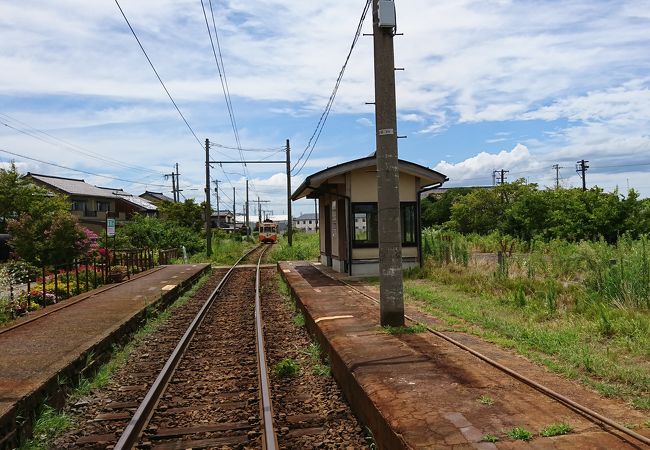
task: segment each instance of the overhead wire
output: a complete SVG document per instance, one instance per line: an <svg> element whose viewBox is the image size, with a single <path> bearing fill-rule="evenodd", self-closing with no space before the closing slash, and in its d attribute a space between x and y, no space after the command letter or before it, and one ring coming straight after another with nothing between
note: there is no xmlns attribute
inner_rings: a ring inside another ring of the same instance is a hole
<svg viewBox="0 0 650 450"><path fill-rule="evenodd" d="M33 161L71 171L90 175L113 180L125 182L133 184L150 186L161 187L168 187L165 185L140 182L112 176L104 175L93 172L87 171L80 169L76 169L55 163L38 159L14 152L9 151L5 149L0 149L0 152L6 153L15 156Z"/></svg>
<svg viewBox="0 0 650 450"><path fill-rule="evenodd" d="M357 27L351 46L344 63L341 69L330 97L313 133L310 138L307 145L291 170L295 177L299 175L310 158L318 141L327 121L348 64L354 49L361 35L363 25L371 4L373 0L367 0ZM299 169L295 172L301 161L303 162Z"/></svg>
<svg viewBox="0 0 650 450"><path fill-rule="evenodd" d="M145 167L128 164L112 158L105 157L98 153L91 151L70 143L51 134L44 131L40 130L3 113L0 113L0 116L7 117L16 122L21 124L31 130L22 130L12 125L0 120L0 124L20 133L54 146L61 148L66 148L69 150L110 164L129 169L147 172L162 176L162 173ZM39 133L63 144L62 145L43 138L34 133Z"/></svg>
<svg viewBox="0 0 650 450"><path fill-rule="evenodd" d="M143 46L141 42L130 23L124 11L117 0L114 0L128 26L137 42L144 55L155 74L170 100L181 117L183 121L202 149L204 148L203 144L194 131L176 103L152 62Z"/></svg>

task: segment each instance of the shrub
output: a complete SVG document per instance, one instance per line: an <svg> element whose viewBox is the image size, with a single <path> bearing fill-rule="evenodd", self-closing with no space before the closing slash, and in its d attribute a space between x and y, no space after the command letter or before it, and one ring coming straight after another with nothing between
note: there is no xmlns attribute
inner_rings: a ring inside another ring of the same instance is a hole
<svg viewBox="0 0 650 450"><path fill-rule="evenodd" d="M297 375L300 369L298 363L291 358L286 357L274 366L273 371L275 375L282 378L289 377L293 377Z"/></svg>

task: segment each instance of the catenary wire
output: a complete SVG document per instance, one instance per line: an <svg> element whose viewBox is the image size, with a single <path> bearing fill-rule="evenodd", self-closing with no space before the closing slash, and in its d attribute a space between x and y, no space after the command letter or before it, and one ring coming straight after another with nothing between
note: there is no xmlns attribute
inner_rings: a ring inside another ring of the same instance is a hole
<svg viewBox="0 0 650 450"><path fill-rule="evenodd" d="M351 57L353 51L358 41L361 34L363 25L371 4L371 0L367 0L360 19L349 51L339 74L333 90L330 96L326 106L318 122L316 127L309 140L307 145L292 168L293 173L302 161L302 165L294 175L298 175L303 169L310 158L323 130L339 89L341 83L346 69Z"/></svg>
<svg viewBox="0 0 650 450"><path fill-rule="evenodd" d="M131 165L111 158L107 158L95 152L87 150L58 138L46 132L42 131L23 123L23 125L34 130L32 131L20 129L0 120L0 124L20 133L54 146L61 148L66 148L71 151L117 166L134 170L150 172L150 173L162 176L161 173L151 169L135 165ZM59 141L63 144L59 144L43 138L35 134L34 132L42 134L56 141ZM12 118L15 122L21 122ZM2 115L8 117L4 114L0 113Z"/></svg>
<svg viewBox="0 0 650 450"><path fill-rule="evenodd" d="M137 42L144 55L170 100L181 117L183 121L202 149L203 148L203 144L194 131L176 103L159 74L151 60L134 30L129 21L125 13L119 3L118 0L114 0L128 26Z"/></svg>
<svg viewBox="0 0 650 450"><path fill-rule="evenodd" d="M0 152L6 153L15 156L37 162L44 164L49 165L63 169L86 174L113 180L125 182L133 184L150 186L161 187L169 187L161 184L156 184L140 182L121 178L104 175L88 171L77 169L46 161L31 157L3 149L0 149Z"/></svg>

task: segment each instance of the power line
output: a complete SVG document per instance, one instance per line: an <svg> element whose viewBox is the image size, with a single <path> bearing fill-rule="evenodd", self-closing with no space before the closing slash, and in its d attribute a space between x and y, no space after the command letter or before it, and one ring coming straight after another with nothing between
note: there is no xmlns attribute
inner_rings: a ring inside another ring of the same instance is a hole
<svg viewBox="0 0 650 450"><path fill-rule="evenodd" d="M326 122L332 107L346 69L354 49L358 41L362 31L363 24L367 15L372 0L367 0L365 5L354 37L349 51L339 74L333 90L330 96L326 106L318 122L316 127L309 140L307 145L291 170L293 173L299 164L303 161L301 167L294 175L298 175L302 170L309 159L318 141ZM304 154L307 154L306 159Z"/></svg>
<svg viewBox="0 0 650 450"><path fill-rule="evenodd" d="M62 145L43 138L35 134L31 131L22 130L7 123L1 120L0 123L1 124L20 133L31 137L53 146L61 148L66 148L71 151L118 166L130 169L149 172L158 175L162 175L161 173L151 169L140 166L128 164L111 158L107 158L99 154L70 143L64 140L29 125L5 114L0 113L1 115L21 124L34 131L62 143Z"/></svg>
<svg viewBox="0 0 650 450"><path fill-rule="evenodd" d="M119 181L135 184L149 186L161 187L165 188L169 186L159 184L145 183L121 178L104 175L92 172L79 169L75 169L65 166L31 157L3 149L0 149L0 152L6 153L15 156L33 161L67 170L104 178Z"/></svg>
<svg viewBox="0 0 650 450"><path fill-rule="evenodd" d="M192 128L174 100L159 74L139 39L118 1L119 0L114 0L128 26L136 40L139 46L150 65L155 74L170 100L181 117L185 124L201 147L203 150L203 145Z"/></svg>

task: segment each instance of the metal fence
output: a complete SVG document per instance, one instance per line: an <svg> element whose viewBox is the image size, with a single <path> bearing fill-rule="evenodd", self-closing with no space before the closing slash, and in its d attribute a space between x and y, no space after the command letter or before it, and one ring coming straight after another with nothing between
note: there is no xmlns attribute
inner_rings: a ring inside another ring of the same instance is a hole
<svg viewBox="0 0 650 450"><path fill-rule="evenodd" d="M129 278L133 275L155 267L157 263L156 255L160 261L160 256L150 249L129 249L125 250L109 250L98 256L76 259L72 263L55 266L44 266L39 268L37 273L26 274L19 282L10 281L8 295L15 314L19 315L31 310L35 302L41 306L46 306L93 289L108 283L122 281ZM167 264L176 250L163 251L164 255L162 264Z"/></svg>

